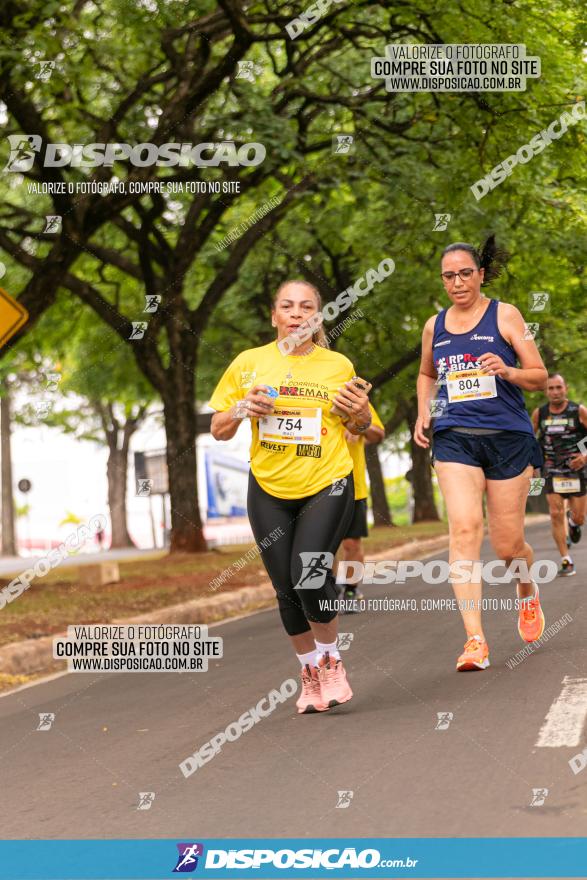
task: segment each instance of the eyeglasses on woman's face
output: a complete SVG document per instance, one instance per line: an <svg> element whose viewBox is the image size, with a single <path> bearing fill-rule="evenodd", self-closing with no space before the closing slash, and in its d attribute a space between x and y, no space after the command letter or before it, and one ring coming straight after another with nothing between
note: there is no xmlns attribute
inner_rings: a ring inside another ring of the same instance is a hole
<svg viewBox="0 0 587 880"><path fill-rule="evenodd" d="M462 269L457 272L452 271L442 272L441 277L444 283L449 286L454 284L456 277L458 276L462 282L469 280L472 276L474 272L478 271L477 269L468 267Z"/></svg>

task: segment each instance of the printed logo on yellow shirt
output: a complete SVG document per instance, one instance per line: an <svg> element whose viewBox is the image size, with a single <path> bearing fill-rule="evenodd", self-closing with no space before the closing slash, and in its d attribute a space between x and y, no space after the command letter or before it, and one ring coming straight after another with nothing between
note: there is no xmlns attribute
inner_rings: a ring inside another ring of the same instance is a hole
<svg viewBox="0 0 587 880"><path fill-rule="evenodd" d="M296 447L296 455L309 457L320 458L322 454L322 448L320 445L312 444L298 444Z"/></svg>
<svg viewBox="0 0 587 880"><path fill-rule="evenodd" d="M280 396L308 397L316 399L328 400L329 397L327 389L320 389L316 387L316 383L308 383L308 387L300 386L287 386L281 385L279 389Z"/></svg>
<svg viewBox="0 0 587 880"><path fill-rule="evenodd" d="M241 377L240 388L248 388L252 387L256 377L257 373L256 371L241 371Z"/></svg>
<svg viewBox="0 0 587 880"><path fill-rule="evenodd" d="M272 452L282 453L286 451L287 447L285 444L279 444L266 441L260 441L260 445L262 448Z"/></svg>

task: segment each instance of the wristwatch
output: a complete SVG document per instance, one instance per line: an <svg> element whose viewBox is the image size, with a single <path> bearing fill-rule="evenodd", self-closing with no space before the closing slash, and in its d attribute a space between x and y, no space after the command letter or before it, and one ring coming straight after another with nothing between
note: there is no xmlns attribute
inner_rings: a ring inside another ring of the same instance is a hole
<svg viewBox="0 0 587 880"><path fill-rule="evenodd" d="M370 417L368 422L367 422L363 424L358 424L354 422L352 423L354 428L360 433L364 433L367 429L368 430L372 423L372 418Z"/></svg>

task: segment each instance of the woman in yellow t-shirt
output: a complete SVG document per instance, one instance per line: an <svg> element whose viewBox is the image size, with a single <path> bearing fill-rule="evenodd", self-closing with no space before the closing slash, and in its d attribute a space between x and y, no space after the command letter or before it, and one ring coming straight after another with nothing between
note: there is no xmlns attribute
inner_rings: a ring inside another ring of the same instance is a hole
<svg viewBox="0 0 587 880"><path fill-rule="evenodd" d="M321 298L317 289L304 281L286 281L276 292L272 307L272 323L278 334L273 343L241 352L227 368L209 402L215 412L210 430L217 441L233 438L243 417L249 417L252 425L251 464L247 507L251 526L265 566L276 591L281 618L301 664L302 691L297 703L299 713L323 711L351 699L352 694L336 644L338 597L331 564L352 517L354 504L353 464L344 436L345 428L354 434L362 434L371 424L368 396L353 380L353 364L340 353L330 351L321 324Z"/></svg>

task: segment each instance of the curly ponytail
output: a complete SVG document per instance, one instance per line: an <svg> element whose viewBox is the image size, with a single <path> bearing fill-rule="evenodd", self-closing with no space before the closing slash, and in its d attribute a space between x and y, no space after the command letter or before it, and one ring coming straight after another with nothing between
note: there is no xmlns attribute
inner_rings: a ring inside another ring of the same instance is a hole
<svg viewBox="0 0 587 880"><path fill-rule="evenodd" d="M500 276L510 257L510 254L505 249L501 248L496 244L495 235L493 232L479 248L479 268L485 269L484 284L488 284L494 279Z"/></svg>

